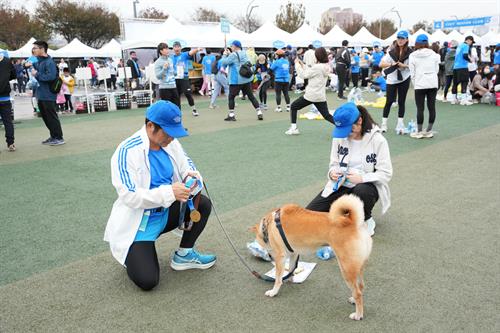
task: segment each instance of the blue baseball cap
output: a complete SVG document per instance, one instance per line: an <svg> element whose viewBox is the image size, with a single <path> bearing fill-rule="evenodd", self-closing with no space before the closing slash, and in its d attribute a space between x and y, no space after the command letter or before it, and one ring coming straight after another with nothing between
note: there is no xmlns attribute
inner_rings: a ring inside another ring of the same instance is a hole
<svg viewBox="0 0 500 333"><path fill-rule="evenodd" d="M424 43L428 42L428 36L425 34L422 34L418 35L416 39L416 43Z"/></svg>
<svg viewBox="0 0 500 333"><path fill-rule="evenodd" d="M239 48L242 48L241 42L238 40L233 40L231 44L233 46L235 46Z"/></svg>
<svg viewBox="0 0 500 333"><path fill-rule="evenodd" d="M497 42L496 47L500 47L500 43L498 43Z"/></svg>
<svg viewBox="0 0 500 333"><path fill-rule="evenodd" d="M335 126L334 130L332 132L332 138L347 138L352 131L352 125L359 119L360 113L356 105L352 102L349 102L342 105L336 109L333 115Z"/></svg>
<svg viewBox="0 0 500 333"><path fill-rule="evenodd" d="M406 40L409 36L408 31L404 30L402 30L397 33L397 38L406 38Z"/></svg>
<svg viewBox="0 0 500 333"><path fill-rule="evenodd" d="M146 118L155 123L161 127L165 133L174 138L184 137L189 135L184 128L182 124L182 115L180 110L178 106L168 101L160 100L153 104L147 109L146 114Z"/></svg>

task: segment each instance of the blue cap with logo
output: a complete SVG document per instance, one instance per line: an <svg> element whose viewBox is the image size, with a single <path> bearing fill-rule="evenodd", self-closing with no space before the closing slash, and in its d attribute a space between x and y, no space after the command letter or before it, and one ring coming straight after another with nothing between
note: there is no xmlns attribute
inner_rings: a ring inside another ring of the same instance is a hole
<svg viewBox="0 0 500 333"><path fill-rule="evenodd" d="M242 48L242 45L240 41L238 40L233 40L231 44L233 46L235 46L239 48Z"/></svg>
<svg viewBox="0 0 500 333"><path fill-rule="evenodd" d="M178 138L183 137L189 135L184 128L182 124L182 115L180 110L178 106L168 101L160 100L153 104L149 107L146 112L146 118L155 123L161 127L165 133L174 138Z"/></svg>
<svg viewBox="0 0 500 333"><path fill-rule="evenodd" d="M402 30L397 33L397 38L406 38L406 40L409 36L408 31L404 30Z"/></svg>
<svg viewBox="0 0 500 333"><path fill-rule="evenodd" d="M416 39L416 43L424 43L428 42L428 36L425 34L422 34L418 35Z"/></svg>
<svg viewBox="0 0 500 333"><path fill-rule="evenodd" d="M356 105L352 102L349 102L342 105L338 108L334 112L333 116L335 127L332 133L332 138L347 138L352 131L352 125L359 119L360 113Z"/></svg>

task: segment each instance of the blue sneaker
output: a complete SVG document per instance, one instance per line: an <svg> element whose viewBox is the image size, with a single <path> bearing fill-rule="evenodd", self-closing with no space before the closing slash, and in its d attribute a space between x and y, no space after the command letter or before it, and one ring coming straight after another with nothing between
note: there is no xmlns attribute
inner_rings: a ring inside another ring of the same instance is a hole
<svg viewBox="0 0 500 333"><path fill-rule="evenodd" d="M216 260L216 256L209 254L203 254L196 252L193 248L187 255L183 256L178 255L176 251L173 256L170 264L172 268L177 271L181 270L196 269L207 269L211 267L215 264Z"/></svg>

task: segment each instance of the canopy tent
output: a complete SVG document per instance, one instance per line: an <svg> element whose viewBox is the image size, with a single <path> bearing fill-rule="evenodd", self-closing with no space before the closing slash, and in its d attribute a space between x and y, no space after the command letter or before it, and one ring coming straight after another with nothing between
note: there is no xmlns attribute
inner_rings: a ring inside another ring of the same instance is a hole
<svg viewBox="0 0 500 333"><path fill-rule="evenodd" d="M288 45L292 40L292 35L276 27L272 22L268 21L258 29L249 35L246 40L244 40L243 46L246 47L248 46L272 48L275 41L281 41Z"/></svg>
<svg viewBox="0 0 500 333"><path fill-rule="evenodd" d="M494 31L490 31L481 37L482 45L487 46L492 46L498 44L496 43L500 43L500 33L495 33Z"/></svg>
<svg viewBox="0 0 500 333"><path fill-rule="evenodd" d="M436 30L431 36L431 41L434 42L438 42L442 45L445 41L449 41L449 39L448 35L441 30Z"/></svg>
<svg viewBox="0 0 500 333"><path fill-rule="evenodd" d="M32 52L33 44L36 40L35 38L31 38L27 43L17 50L12 51L8 51L9 57L12 58L27 58L31 56ZM49 48L48 53L48 54L52 56L55 51Z"/></svg>
<svg viewBox="0 0 500 333"><path fill-rule="evenodd" d="M307 46L315 41L320 41L322 45L325 45L325 36L315 30L308 24L304 23L301 27L291 34L291 40L290 44L297 47L303 46Z"/></svg>
<svg viewBox="0 0 500 333"><path fill-rule="evenodd" d="M325 45L330 46L336 47L340 47L342 45L342 41L345 40L352 41L352 36L343 31L338 25L335 25L328 33L323 36L323 38L325 41Z"/></svg>
<svg viewBox="0 0 500 333"><path fill-rule="evenodd" d="M52 53L51 56L57 58L73 58L94 57L101 57L99 50L93 48L86 45L81 42L75 37L70 43Z"/></svg>
<svg viewBox="0 0 500 333"><path fill-rule="evenodd" d="M456 30L454 30L447 35L448 39L448 41L456 40L459 44L460 43L464 41L464 36Z"/></svg>
<svg viewBox="0 0 500 333"><path fill-rule="evenodd" d="M368 31L366 27L363 26L355 35L350 38L352 39L348 41L350 46L358 47L369 46L373 46L373 43L376 42L382 43L382 40L372 34Z"/></svg>
<svg viewBox="0 0 500 333"><path fill-rule="evenodd" d="M419 35L424 34L428 37L429 41L429 43L431 43L433 42L431 34L430 34L422 29L417 30L414 34L410 35L409 40L409 45L414 47L416 39Z"/></svg>
<svg viewBox="0 0 500 333"><path fill-rule="evenodd" d="M122 51L120 43L114 39L110 41L98 50L100 54L101 57L122 58Z"/></svg>
<svg viewBox="0 0 500 333"><path fill-rule="evenodd" d="M393 42L397 39L397 35L398 31L395 32L395 33L382 41L381 44L384 47L392 45Z"/></svg>

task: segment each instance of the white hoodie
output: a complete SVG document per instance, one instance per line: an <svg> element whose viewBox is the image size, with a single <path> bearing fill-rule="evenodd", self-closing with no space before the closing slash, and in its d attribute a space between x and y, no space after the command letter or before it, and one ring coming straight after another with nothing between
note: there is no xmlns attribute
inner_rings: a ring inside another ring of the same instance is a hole
<svg viewBox="0 0 500 333"><path fill-rule="evenodd" d="M363 158L363 169L362 178L364 183L372 182L377 189L382 209L382 214L384 214L390 206L390 192L388 184L392 176L392 164L388 144L378 127L374 127L370 132L364 134L362 140L361 150ZM330 179L329 175L331 171L342 172L340 165L341 161L349 166L350 157L350 141L348 138L344 139L333 138L332 145L328 175L327 173L328 181L322 193L322 197L327 198L333 191L334 181Z"/></svg>
<svg viewBox="0 0 500 333"><path fill-rule="evenodd" d="M438 88L438 74L439 70L440 56L429 48L422 48L410 54L409 59L409 67L414 88L415 89L429 89Z"/></svg>
<svg viewBox="0 0 500 333"><path fill-rule="evenodd" d="M328 79L330 70L328 63L317 63L311 66L306 66L303 74L303 78L308 80L308 84L305 89L304 97L307 101L314 102L326 102L326 83Z"/></svg>

